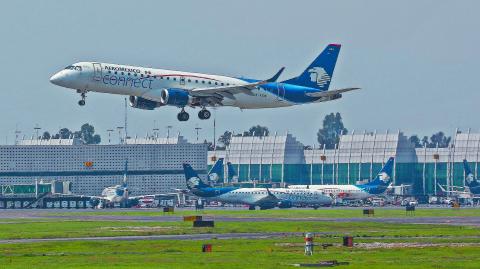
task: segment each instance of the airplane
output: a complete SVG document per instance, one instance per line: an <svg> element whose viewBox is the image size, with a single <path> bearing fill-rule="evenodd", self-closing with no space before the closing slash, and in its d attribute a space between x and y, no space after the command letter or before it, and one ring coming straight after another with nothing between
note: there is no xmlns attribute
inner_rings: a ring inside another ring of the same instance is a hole
<svg viewBox="0 0 480 269"><path fill-rule="evenodd" d="M134 108L148 110L164 106L175 106L181 109L177 116L178 121L185 121L189 120L189 114L185 111L185 107L199 108L198 117L202 120L210 119L211 113L206 107L232 106L242 109L254 109L284 107L303 104L329 101L341 98L343 93L360 88L348 88L329 90L329 87L341 45L337 44L329 44L325 49L299 76L279 82L277 80L285 68L280 69L275 75L268 79L262 80L160 69L95 62L79 62L68 66L51 77L50 82L58 86L76 90L80 94L81 100L77 103L81 106L85 105L86 93L95 92L124 95L129 96L130 105Z"/></svg>
<svg viewBox="0 0 480 269"><path fill-rule="evenodd" d="M172 194L155 194L136 196L130 196L130 192L127 184L128 162L129 161L125 161L125 167L123 179L121 184L113 186L107 187L103 190L100 196L89 196L91 205L94 207L102 208L107 207L113 208L117 203L120 204L120 207L131 207L139 204L139 200L145 198L149 198L162 196L171 197L172 195L176 195L176 193Z"/></svg>
<svg viewBox="0 0 480 269"><path fill-rule="evenodd" d="M451 186L454 190L453 191L445 189L443 185L437 184L444 193L450 193L455 196L459 198L476 199L480 199L480 182L474 176L466 159L464 159L463 164L465 175L465 187Z"/></svg>
<svg viewBox="0 0 480 269"><path fill-rule="evenodd" d="M390 180L392 176L394 160L394 157L390 157L378 174L371 182L363 184L351 185L291 185L287 188L297 189L296 188L306 189L305 188L322 191L326 194L346 200L363 200L375 196L383 194L390 186L391 188Z"/></svg>
<svg viewBox="0 0 480 269"><path fill-rule="evenodd" d="M316 208L326 205L331 205L333 199L329 196L319 191L311 190L291 190L283 188L276 188L272 189L264 188L219 187L212 187L202 181L193 168L188 164L183 164L186 179L187 183L187 187L191 193L198 197L213 201L235 204L244 204L248 205L250 210L255 210L257 205L261 210L275 208L275 207L284 208L289 208L294 206L307 205Z"/></svg>

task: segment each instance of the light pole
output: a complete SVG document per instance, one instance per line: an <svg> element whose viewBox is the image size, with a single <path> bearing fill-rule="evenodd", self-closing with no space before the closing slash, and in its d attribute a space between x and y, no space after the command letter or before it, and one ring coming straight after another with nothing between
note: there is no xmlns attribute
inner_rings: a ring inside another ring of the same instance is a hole
<svg viewBox="0 0 480 269"><path fill-rule="evenodd" d="M169 142L170 132L170 128L171 130L173 126L169 125L167 127L166 125L167 133L167 145Z"/></svg>
<svg viewBox="0 0 480 269"><path fill-rule="evenodd" d="M122 137L122 129L124 129L124 128L123 126L119 126L117 127L119 138L120 144L123 144L124 143L124 139Z"/></svg>
<svg viewBox="0 0 480 269"><path fill-rule="evenodd" d="M111 144L111 133L115 130L111 129L107 129L108 135L108 143Z"/></svg>
<svg viewBox="0 0 480 269"><path fill-rule="evenodd" d="M196 134L196 140L198 144L199 138L199 130L203 129L202 128L197 126L196 128L195 126Z"/></svg>
<svg viewBox="0 0 480 269"><path fill-rule="evenodd" d="M41 127L38 126L38 123L34 128L36 135L36 139L38 140L39 138L38 133L39 135L39 130L41 130Z"/></svg>

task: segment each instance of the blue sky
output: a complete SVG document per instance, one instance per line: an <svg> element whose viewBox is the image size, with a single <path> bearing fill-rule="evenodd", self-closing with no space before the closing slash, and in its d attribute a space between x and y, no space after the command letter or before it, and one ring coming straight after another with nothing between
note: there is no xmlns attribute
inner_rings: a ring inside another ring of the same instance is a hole
<svg viewBox="0 0 480 269"><path fill-rule="evenodd" d="M15 127L28 137L34 133L33 128L37 123L43 130L56 131L61 127L76 129L84 122L92 123L105 140L106 130L123 124L123 97L94 93L88 94L86 107L77 106L78 95L73 91L50 84L48 78L59 69L77 61L97 61L256 78L268 78L282 66L287 67L280 80L298 75L329 43L342 43L342 47L331 87L336 88L358 86L362 91L345 94L343 98L333 102L264 110L241 110L233 108L216 109L217 135L225 130L243 131L255 124L267 125L271 131L289 131L305 144L316 142L316 133L327 113L340 111L349 130L401 130L408 134L429 135L439 129L453 134L454 128L480 130L476 115L480 114L478 77L480 57L479 17L480 1L272 1L9 1L2 4L0 16L1 101L0 141L13 143ZM173 129L193 140L196 126L201 127L200 137L212 140L213 121L200 121L193 110L187 124L176 121L177 108L161 108L154 111L129 109L129 134L143 136L155 126L165 132L165 126L173 125Z"/></svg>

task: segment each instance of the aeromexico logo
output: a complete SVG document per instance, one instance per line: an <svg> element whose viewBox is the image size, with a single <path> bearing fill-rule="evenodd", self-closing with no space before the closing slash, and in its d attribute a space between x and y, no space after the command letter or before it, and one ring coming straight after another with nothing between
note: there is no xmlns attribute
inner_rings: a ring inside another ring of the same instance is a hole
<svg viewBox="0 0 480 269"><path fill-rule="evenodd" d="M200 178L196 177L192 177L188 179L187 183L190 188L195 188L199 186L200 184Z"/></svg>
<svg viewBox="0 0 480 269"><path fill-rule="evenodd" d="M209 180L213 182L214 182L218 181L219 177L220 176L216 173L212 173L207 176L209 176Z"/></svg>
<svg viewBox="0 0 480 269"><path fill-rule="evenodd" d="M385 172L381 172L378 174L378 178L385 183L389 182L390 180L390 176Z"/></svg>
<svg viewBox="0 0 480 269"><path fill-rule="evenodd" d="M472 183L470 182L474 181L474 175L471 173L469 173L466 177L467 184L468 183Z"/></svg>
<svg viewBox="0 0 480 269"><path fill-rule="evenodd" d="M310 68L308 71L310 74L310 78L312 82L316 83L319 87L323 87L324 86L329 82L330 82L331 78L328 74L324 68L320 67L312 67L314 68Z"/></svg>

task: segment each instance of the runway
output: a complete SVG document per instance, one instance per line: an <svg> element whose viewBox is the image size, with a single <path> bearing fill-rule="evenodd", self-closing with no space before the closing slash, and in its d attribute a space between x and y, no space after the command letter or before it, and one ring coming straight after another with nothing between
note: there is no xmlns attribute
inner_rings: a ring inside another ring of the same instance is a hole
<svg viewBox="0 0 480 269"><path fill-rule="evenodd" d="M480 217L475 216L465 217L452 216L432 217L417 217L413 216L397 217L340 217L336 218L322 217L268 217L260 216L256 217L244 216L227 216L202 214L198 212L199 215L203 215L205 220L214 220L220 222L277 222L281 221L286 222L302 221L323 222L372 222L410 224L440 224L451 225L474 226L480 227ZM49 219L70 220L93 221L124 221L147 222L174 222L183 221L183 216L173 215L157 215L153 216L117 215L118 214L107 215L109 211L103 211L104 215L85 215L81 213L100 212L93 210L68 210L66 209L52 210L22 209L14 210L3 210L0 216L0 223L11 223L18 219ZM111 211L112 213L127 212L154 212L152 211L144 211L132 209L116 209Z"/></svg>

